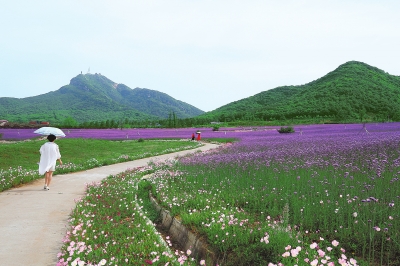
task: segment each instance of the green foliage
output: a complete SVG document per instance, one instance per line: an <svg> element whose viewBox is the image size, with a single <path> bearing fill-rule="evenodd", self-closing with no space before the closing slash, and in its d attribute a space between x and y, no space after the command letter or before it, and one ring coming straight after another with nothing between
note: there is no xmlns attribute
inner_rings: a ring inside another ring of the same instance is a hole
<svg viewBox="0 0 400 266"><path fill-rule="evenodd" d="M213 125L213 129L211 130L215 131L219 131L220 126L218 125Z"/></svg>
<svg viewBox="0 0 400 266"><path fill-rule="evenodd" d="M280 133L293 133L295 132L292 126L287 126L289 127L282 127L278 130L276 130Z"/></svg>
<svg viewBox="0 0 400 266"><path fill-rule="evenodd" d="M139 138L138 141L139 142L144 142L144 139L143 138Z"/></svg>
<svg viewBox="0 0 400 266"><path fill-rule="evenodd" d="M156 211L151 201L150 200L149 193L152 189L151 182L148 181L144 179L142 181L138 182L138 192L137 196L140 200L142 203L143 208L147 211L147 216L152 222L156 222L159 218L160 217L160 213Z"/></svg>
<svg viewBox="0 0 400 266"><path fill-rule="evenodd" d="M240 139L232 138L212 138L212 140L211 141L215 143L221 143L221 144L225 143L229 143L238 142L239 140ZM203 141L205 141L208 139L203 139Z"/></svg>
<svg viewBox="0 0 400 266"><path fill-rule="evenodd" d="M321 78L304 85L296 86L285 86L265 91L255 95L226 105L197 117L212 121L229 122L232 126L232 122L261 121L277 124L281 121L289 121L293 123L361 122L368 121L400 121L400 77L391 75L379 69L360 62L352 61L344 64Z"/></svg>
<svg viewBox="0 0 400 266"><path fill-rule="evenodd" d="M22 99L1 97L0 100L0 118L15 122L28 122L32 120L39 121L47 121L53 124L63 125L65 123L69 126L73 127L76 125L70 125L73 119L79 123L95 121L100 121L111 120L120 121L125 119L138 121L164 119L167 118L170 111L174 112L176 118L189 118L203 113L204 112L186 103L176 100L164 93L152 90L139 88L131 89L125 85L116 83L99 74L80 74L71 80L69 85L63 86L58 90L41 95Z"/></svg>
<svg viewBox="0 0 400 266"><path fill-rule="evenodd" d="M62 124L63 127L66 128L73 128L77 126L78 124L78 122L76 120L71 117L66 117L68 118L65 118Z"/></svg>

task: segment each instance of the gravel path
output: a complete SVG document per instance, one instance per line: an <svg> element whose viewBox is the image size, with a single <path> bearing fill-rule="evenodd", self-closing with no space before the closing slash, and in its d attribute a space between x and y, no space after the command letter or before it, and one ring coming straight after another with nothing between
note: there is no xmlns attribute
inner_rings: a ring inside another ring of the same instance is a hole
<svg viewBox="0 0 400 266"><path fill-rule="evenodd" d="M60 250L63 238L67 229L69 215L75 204L74 200L83 196L85 189L85 183L89 183L101 180L107 176L125 171L127 169L146 165L150 160L159 159L165 159L191 153L198 150L204 151L218 147L214 144L206 144L205 146L192 150L184 151L112 165L75 173L54 176L49 191L43 190L44 180L42 179L33 182L18 188L11 189L0 193L0 265L14 265L45 266L49 265L54 266L57 262L57 254Z"/></svg>

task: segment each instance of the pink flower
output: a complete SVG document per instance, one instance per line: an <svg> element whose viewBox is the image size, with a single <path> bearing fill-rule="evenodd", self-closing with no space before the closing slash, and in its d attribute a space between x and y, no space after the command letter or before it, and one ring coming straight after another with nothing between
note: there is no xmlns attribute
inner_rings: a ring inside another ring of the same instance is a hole
<svg viewBox="0 0 400 266"><path fill-rule="evenodd" d="M318 264L318 259L313 259L315 260L311 261L310 265L313 266L317 266Z"/></svg>
<svg viewBox="0 0 400 266"><path fill-rule="evenodd" d="M297 257L297 256L299 253L300 252L296 249L292 249L291 252L292 257Z"/></svg>
<svg viewBox="0 0 400 266"><path fill-rule="evenodd" d="M320 257L324 257L325 256L325 252L322 250L320 249L317 251Z"/></svg>
<svg viewBox="0 0 400 266"><path fill-rule="evenodd" d="M268 241L269 236L268 235L266 236L262 238L261 238L260 242L265 242L267 245L269 243L269 239Z"/></svg>
<svg viewBox="0 0 400 266"><path fill-rule="evenodd" d="M350 264L355 265L357 265L357 261L355 259L351 258L350 259Z"/></svg>
<svg viewBox="0 0 400 266"><path fill-rule="evenodd" d="M317 246L317 242L316 244L315 242L311 244L310 247L311 249L315 249Z"/></svg>
<svg viewBox="0 0 400 266"><path fill-rule="evenodd" d="M333 248L331 247L327 247L327 251L330 251L328 252L332 251Z"/></svg>
<svg viewBox="0 0 400 266"><path fill-rule="evenodd" d="M288 251L284 253L283 252L282 257L289 257L290 255L290 253Z"/></svg>
<svg viewBox="0 0 400 266"><path fill-rule="evenodd" d="M333 240L332 243L332 245L336 247L337 246L339 245L339 242L335 240Z"/></svg>
<svg viewBox="0 0 400 266"><path fill-rule="evenodd" d="M200 265L206 265L205 260L201 260L200 263Z"/></svg>

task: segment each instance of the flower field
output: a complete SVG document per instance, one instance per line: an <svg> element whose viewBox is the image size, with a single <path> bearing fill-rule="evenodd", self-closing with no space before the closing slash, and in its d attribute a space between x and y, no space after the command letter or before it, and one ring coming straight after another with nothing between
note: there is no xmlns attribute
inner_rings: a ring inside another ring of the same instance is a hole
<svg viewBox="0 0 400 266"><path fill-rule="evenodd" d="M63 129L63 131L66 135L66 138L87 138L100 139L117 140L145 139L168 139L172 138L177 139L189 139L192 134L199 130L203 136L218 136L222 137L224 132L213 132L211 128L199 128L193 129L189 128L169 129L144 129L140 128L141 129L70 129ZM2 139L7 140L24 140L34 138L40 136L32 132L36 129L0 129L0 134L2 134ZM236 129L226 129L230 132L234 132Z"/></svg>
<svg viewBox="0 0 400 266"><path fill-rule="evenodd" d="M146 173L153 173L151 177L141 181L136 169L121 176L112 178L92 189L105 189L96 192L90 188L87 197L81 201L71 220L72 232L68 233L65 246L60 255L60 266L65 261L73 262L77 265L90 261L90 265L180 265L328 265L400 265L400 207L400 123L383 124L351 125L320 125L296 127L294 134L280 134L268 128L260 128L256 130L230 130L208 133L240 139L240 141L211 152L185 157L168 166L149 166ZM191 251L172 251L168 244L168 236L161 237L154 229L153 223L158 219L150 204L146 203L146 189L150 189L162 206L205 241L216 254L216 258L190 258ZM153 222L135 219L147 215ZM122 228L117 226L122 223L129 223ZM94 222L97 217L102 220Z"/></svg>

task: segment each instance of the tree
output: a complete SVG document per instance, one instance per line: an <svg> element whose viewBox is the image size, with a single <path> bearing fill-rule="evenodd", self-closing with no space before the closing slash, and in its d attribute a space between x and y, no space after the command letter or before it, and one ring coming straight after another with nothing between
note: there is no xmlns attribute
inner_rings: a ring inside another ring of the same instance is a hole
<svg viewBox="0 0 400 266"><path fill-rule="evenodd" d="M177 118L175 112L173 112L173 127L176 128L177 126Z"/></svg>
<svg viewBox="0 0 400 266"><path fill-rule="evenodd" d="M72 117L68 117L64 119L63 124L64 127L71 128L76 127L78 124L78 122L74 119Z"/></svg>

